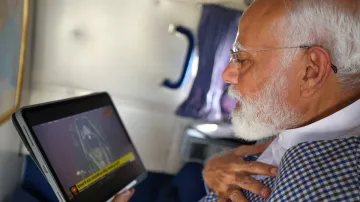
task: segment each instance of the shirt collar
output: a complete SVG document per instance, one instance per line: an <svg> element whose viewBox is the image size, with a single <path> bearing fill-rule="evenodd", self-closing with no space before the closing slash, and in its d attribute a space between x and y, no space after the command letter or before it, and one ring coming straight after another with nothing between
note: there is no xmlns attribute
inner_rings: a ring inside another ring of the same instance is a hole
<svg viewBox="0 0 360 202"><path fill-rule="evenodd" d="M280 133L278 137L278 142L285 150L300 143L309 141L328 140L343 138L353 136L358 134L353 134L359 129L360 123L360 99L355 102L339 111L325 118L313 123L306 126L294 129L287 130Z"/></svg>
<svg viewBox="0 0 360 202"><path fill-rule="evenodd" d="M272 165L279 166L282 158L285 153L289 148L301 143L309 141L328 140L343 138L360 135L360 99L345 108L325 118L306 126L299 128L284 131L279 134L268 147L260 156L257 161ZM267 176L259 175L253 176L258 180L265 178Z"/></svg>

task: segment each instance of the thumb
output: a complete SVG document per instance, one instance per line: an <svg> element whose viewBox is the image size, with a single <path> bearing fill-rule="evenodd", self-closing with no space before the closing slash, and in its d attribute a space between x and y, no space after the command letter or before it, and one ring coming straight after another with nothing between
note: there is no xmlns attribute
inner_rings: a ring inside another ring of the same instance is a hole
<svg viewBox="0 0 360 202"><path fill-rule="evenodd" d="M116 196L115 197L113 201L114 202L128 202L134 193L136 191L132 190L128 190L124 192L119 194Z"/></svg>

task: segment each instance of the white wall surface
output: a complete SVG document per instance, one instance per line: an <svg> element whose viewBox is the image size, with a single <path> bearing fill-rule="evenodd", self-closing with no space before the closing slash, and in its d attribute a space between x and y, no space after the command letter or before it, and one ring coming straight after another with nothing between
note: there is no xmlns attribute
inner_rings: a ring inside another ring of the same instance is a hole
<svg viewBox="0 0 360 202"><path fill-rule="evenodd" d="M20 177L22 157L19 156L20 140L11 122L8 122L1 126L0 127L0 201L3 201L11 195L20 181Z"/></svg>
<svg viewBox="0 0 360 202"><path fill-rule="evenodd" d="M150 170L172 173L176 172L180 165L179 150L182 138L183 129L189 121L179 118L174 115L176 108L186 97L192 84L192 79L182 88L175 91L166 89L160 85L165 78L177 80L181 72L187 47L186 39L168 33L168 24L179 24L196 31L202 9L194 4L177 3L164 0L64 0L59 1L37 0L36 20L35 53L32 77L32 87L30 103L36 103L56 99L74 96L96 91L108 91L112 96L123 120L146 166Z"/></svg>
<svg viewBox="0 0 360 202"><path fill-rule="evenodd" d="M9 198L20 182L22 158L19 154L20 143L20 139L15 130L11 122L7 122L0 127L0 201L4 201Z"/></svg>

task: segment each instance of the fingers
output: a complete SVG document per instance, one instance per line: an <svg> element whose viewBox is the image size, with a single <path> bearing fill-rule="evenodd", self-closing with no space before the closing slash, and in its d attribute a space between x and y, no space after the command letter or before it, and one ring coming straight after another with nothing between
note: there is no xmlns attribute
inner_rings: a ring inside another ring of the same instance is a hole
<svg viewBox="0 0 360 202"><path fill-rule="evenodd" d="M268 198L270 196L271 190L261 183L255 179L249 176L245 175L237 175L236 180L236 185L242 188L242 189L247 190L251 192L264 198Z"/></svg>
<svg viewBox="0 0 360 202"><path fill-rule="evenodd" d="M234 152L238 155L244 155L242 156L250 155L254 155L262 153L269 145L271 143L268 143L264 144L260 144L248 146L241 146L234 150Z"/></svg>
<svg viewBox="0 0 360 202"><path fill-rule="evenodd" d="M229 189L228 194L228 195L232 202L248 202L248 200L247 199L239 189L233 188L234 189Z"/></svg>
<svg viewBox="0 0 360 202"><path fill-rule="evenodd" d="M239 171L244 172L248 172L246 173L261 175L272 176L276 176L278 171L278 168L275 166L263 163L261 162L253 161L251 162L247 162L241 165L241 168L239 168Z"/></svg>
<svg viewBox="0 0 360 202"><path fill-rule="evenodd" d="M133 195L135 191L133 188L132 190L123 192L124 193L121 193L116 196L115 197L113 200L113 202L128 202Z"/></svg>

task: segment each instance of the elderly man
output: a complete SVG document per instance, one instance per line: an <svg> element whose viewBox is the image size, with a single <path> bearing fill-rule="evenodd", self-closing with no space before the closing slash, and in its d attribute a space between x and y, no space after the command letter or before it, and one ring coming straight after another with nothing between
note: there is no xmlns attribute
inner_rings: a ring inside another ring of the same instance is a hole
<svg viewBox="0 0 360 202"><path fill-rule="evenodd" d="M223 73L223 79L231 85L229 93L238 100L237 106L232 115L232 120L237 136L250 140L259 140L277 135L269 145L259 145L251 147L240 147L229 153L210 160L204 170L204 180L213 192L202 201L226 201L230 199L234 202L250 200L262 200L253 195L259 195L265 198L270 197L274 201L310 201L337 200L356 201L360 199L358 183L360 150L360 23L360 0L256 0L242 16L234 48L231 52L231 61ZM262 153L256 162L247 162L242 158L255 153ZM291 195L297 196L292 198L283 198ZM278 171L278 177L274 177Z"/></svg>

